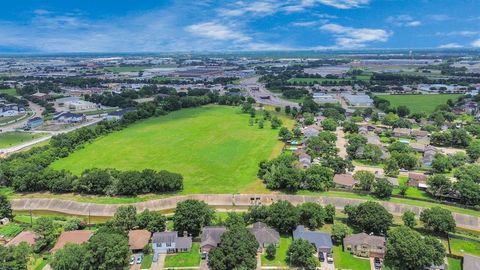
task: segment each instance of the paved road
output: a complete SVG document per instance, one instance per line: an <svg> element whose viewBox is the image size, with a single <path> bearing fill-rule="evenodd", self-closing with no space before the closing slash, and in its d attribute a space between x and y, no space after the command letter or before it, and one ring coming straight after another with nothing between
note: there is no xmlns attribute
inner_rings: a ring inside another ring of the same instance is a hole
<svg viewBox="0 0 480 270"><path fill-rule="evenodd" d="M32 102L28 101L30 110L34 113L29 117L23 118L23 119L17 122L4 126L1 127L2 132L6 132L15 131L15 129L24 127L29 119L30 119L37 116L41 116L44 109L44 108Z"/></svg>
<svg viewBox="0 0 480 270"><path fill-rule="evenodd" d="M345 205L354 205L367 201L363 199L354 199L323 196L290 195L270 194L193 194L191 195L183 195L132 204L139 212L147 209L155 211L174 209L178 203L190 199L203 201L210 205L215 207L238 206L248 206L252 205L253 198L260 198L259 203L267 205L279 200L285 200L290 202L295 205L301 204L305 202L315 202L322 205L331 204L335 205L337 209L341 210ZM80 202L56 199L26 198L11 200L13 210L22 211L37 210L52 211L75 215L108 216L113 216L116 210L122 204L104 204L84 203ZM413 211L418 217L425 208L423 207L383 201L378 201L391 213L397 215L401 215L408 210ZM458 227L476 230L480 230L480 217L457 213L452 213Z"/></svg>
<svg viewBox="0 0 480 270"><path fill-rule="evenodd" d="M341 158L346 159L348 155L346 149L347 142L345 138L345 134L342 127L337 127L336 132L337 139L336 143L336 147L339 149L339 153L338 154Z"/></svg>
<svg viewBox="0 0 480 270"><path fill-rule="evenodd" d="M257 103L274 106L281 107L289 106L292 107L299 107L298 103L293 102L279 98L279 94L273 93L267 90L264 84L258 81L261 76L257 76L253 77L245 78L240 81L241 88L246 89L250 96L254 98ZM270 96L270 99L265 99L259 98L262 96ZM253 86L259 89L257 90L252 90Z"/></svg>

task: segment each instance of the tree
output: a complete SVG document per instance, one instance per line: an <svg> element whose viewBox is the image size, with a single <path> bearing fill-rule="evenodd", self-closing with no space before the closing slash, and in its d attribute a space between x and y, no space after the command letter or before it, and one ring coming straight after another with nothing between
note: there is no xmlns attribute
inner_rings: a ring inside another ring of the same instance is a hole
<svg viewBox="0 0 480 270"><path fill-rule="evenodd" d="M359 170L361 171L357 171L354 175L354 179L358 182L361 189L367 191L371 191L373 184L375 180L375 175L371 172L363 170Z"/></svg>
<svg viewBox="0 0 480 270"><path fill-rule="evenodd" d="M435 156L434 160L433 160L431 165L434 172L437 173L443 173L447 172L451 170L451 166L450 161L445 155L438 153Z"/></svg>
<svg viewBox="0 0 480 270"><path fill-rule="evenodd" d="M315 268L317 264L315 257L313 256L315 249L312 244L308 241L303 239L295 239L290 245L287 251L287 261L290 266L298 267L310 270Z"/></svg>
<svg viewBox="0 0 480 270"><path fill-rule="evenodd" d="M437 233L441 233L445 234L449 232L454 231L456 224L452 214L449 210L439 207L431 207L433 208L423 210L420 216L420 220L424 223L424 227Z"/></svg>
<svg viewBox="0 0 480 270"><path fill-rule="evenodd" d="M269 216L268 221L269 225L275 228L282 233L286 233L292 231L299 224L300 220L300 213L298 209L289 202L281 200L273 203L269 208Z"/></svg>
<svg viewBox="0 0 480 270"><path fill-rule="evenodd" d="M246 226L245 219L244 215L240 213L232 212L228 212L227 215L227 217L225 221L225 226L229 229L231 229L238 226L243 227L245 227Z"/></svg>
<svg viewBox="0 0 480 270"><path fill-rule="evenodd" d="M365 136L358 134L350 134L347 138L348 140L348 144L346 149L349 156L353 158L360 147L362 147L367 144L367 139Z"/></svg>
<svg viewBox="0 0 480 270"><path fill-rule="evenodd" d="M126 206L122 206L118 207L116 211L112 220L112 225L124 231L127 231L132 229L136 224L137 223L136 218L136 208L133 206L130 205Z"/></svg>
<svg viewBox="0 0 480 270"><path fill-rule="evenodd" d="M312 191L325 191L332 187L333 187L333 171L329 168L318 165L312 165L304 171L304 175L303 180L305 188Z"/></svg>
<svg viewBox="0 0 480 270"><path fill-rule="evenodd" d="M33 226L33 230L38 236L36 239L36 241L34 249L38 252L51 247L55 241L57 235L55 232L55 227L53 222L51 218L45 217L39 217L35 222Z"/></svg>
<svg viewBox="0 0 480 270"><path fill-rule="evenodd" d="M0 246L0 269L5 270L27 270L31 252L31 248L26 242L22 242L16 246L11 246L7 247L3 246Z"/></svg>
<svg viewBox="0 0 480 270"><path fill-rule="evenodd" d="M408 115L409 115L410 111L408 107L403 105L397 107L397 113L400 117L404 117Z"/></svg>
<svg viewBox="0 0 480 270"><path fill-rule="evenodd" d="M331 131L335 131L337 127L337 123L334 119L328 118L327 118L321 122L321 124L324 129L324 130Z"/></svg>
<svg viewBox="0 0 480 270"><path fill-rule="evenodd" d="M401 226L391 229L388 234L389 236L386 243L386 261L390 264L389 266L397 267L401 269L405 268L411 270L428 268L433 265L439 265L442 263L445 256L445 250L442 244L438 245L439 241L435 238L427 237L423 238L419 233L405 226Z"/></svg>
<svg viewBox="0 0 480 270"><path fill-rule="evenodd" d="M287 128L285 127L281 127L279 131L279 137L283 138L281 139L285 141L292 139L293 135L291 131Z"/></svg>
<svg viewBox="0 0 480 270"><path fill-rule="evenodd" d="M13 218L13 214L10 202L9 201L6 196L7 195L1 194L0 197L0 219L5 217L11 219Z"/></svg>
<svg viewBox="0 0 480 270"><path fill-rule="evenodd" d="M477 161L480 157L480 140L475 140L470 143L471 144L467 147L466 151L468 155L473 161Z"/></svg>
<svg viewBox="0 0 480 270"><path fill-rule="evenodd" d="M258 127L261 129L265 128L264 127L264 120L262 119L260 119L258 123Z"/></svg>
<svg viewBox="0 0 480 270"><path fill-rule="evenodd" d="M96 233L89 239L87 246L88 250L87 257L90 263L90 269L108 270L111 269L123 269L128 265L130 252L128 244L128 236L123 232L112 231L107 229L96 231Z"/></svg>
<svg viewBox="0 0 480 270"><path fill-rule="evenodd" d="M282 123L282 122L277 116L273 116L275 117L272 117L270 121L271 121L271 127L272 129L276 129L280 127L281 127Z"/></svg>
<svg viewBox="0 0 480 270"><path fill-rule="evenodd" d="M346 224L340 223L335 223L332 227L332 239L335 243L340 244L347 235L351 234L351 230Z"/></svg>
<svg viewBox="0 0 480 270"><path fill-rule="evenodd" d="M332 223L334 222L334 220L336 213L336 209L334 205L333 204L329 204L324 207L325 211L325 222Z"/></svg>
<svg viewBox="0 0 480 270"><path fill-rule="evenodd" d="M273 244L269 244L266 248L266 256L269 260L273 260L275 258L276 254L276 248Z"/></svg>
<svg viewBox="0 0 480 270"><path fill-rule="evenodd" d="M79 245L75 244L67 243L63 248L55 252L51 263L50 264L53 270L69 270L74 269L83 270L87 270L88 266L89 258L86 257L88 252L86 244Z"/></svg>
<svg viewBox="0 0 480 270"><path fill-rule="evenodd" d="M415 214L413 211L409 210L408 210L403 213L402 218L404 225L408 227L413 229L417 224Z"/></svg>
<svg viewBox="0 0 480 270"><path fill-rule="evenodd" d="M64 226L65 231L69 231L78 230L82 228L84 224L83 223L79 218L72 218L68 220L67 221Z"/></svg>
<svg viewBox="0 0 480 270"><path fill-rule="evenodd" d="M315 229L320 227L323 226L324 221L325 217L325 212L322 206L316 203L312 202L308 202L301 204L298 208L300 212L300 222L307 227L311 229Z"/></svg>
<svg viewBox="0 0 480 270"><path fill-rule="evenodd" d="M474 205L480 205L480 184L476 183L471 180L458 180L454 185L454 189L457 191L460 201L464 204L476 206Z"/></svg>
<svg viewBox="0 0 480 270"><path fill-rule="evenodd" d="M347 215L347 223L354 228L360 231L363 231L367 233L381 234L385 234L393 222L393 217L383 206L376 202L370 201L359 204L356 206L347 205L344 210Z"/></svg>
<svg viewBox="0 0 480 270"><path fill-rule="evenodd" d="M152 233L165 231L166 227L166 217L161 214L157 212L151 212L147 209L145 209L142 213L138 214L136 219L137 221L137 226L141 229L146 229Z"/></svg>
<svg viewBox="0 0 480 270"><path fill-rule="evenodd" d="M459 180L468 180L476 183L480 183L480 165L478 164L466 164L466 165L459 167L455 172L454 176Z"/></svg>
<svg viewBox="0 0 480 270"><path fill-rule="evenodd" d="M377 197L382 199L386 199L391 197L393 190L393 185L385 178L380 178L375 181L373 185L374 189L373 194Z"/></svg>
<svg viewBox="0 0 480 270"><path fill-rule="evenodd" d="M210 269L214 270L237 269L256 269L256 256L259 245L254 236L244 227L236 226L225 232L222 236L218 247L214 248L209 252L208 261L208 265Z"/></svg>
<svg viewBox="0 0 480 270"><path fill-rule="evenodd" d="M434 196L437 197L448 194L450 192L452 187L452 183L449 178L444 175L433 175L427 179L428 188L428 192Z"/></svg>
<svg viewBox="0 0 480 270"><path fill-rule="evenodd" d="M179 232L183 232L186 231L194 236L198 236L203 226L211 225L210 224L214 214L214 210L210 209L206 203L201 201L193 200L187 200L182 202L178 203L173 218L174 225L174 229Z"/></svg>
<svg viewBox="0 0 480 270"><path fill-rule="evenodd" d="M394 177L398 176L400 168L396 160L391 158L390 158L386 160L384 168L385 175L392 177Z"/></svg>

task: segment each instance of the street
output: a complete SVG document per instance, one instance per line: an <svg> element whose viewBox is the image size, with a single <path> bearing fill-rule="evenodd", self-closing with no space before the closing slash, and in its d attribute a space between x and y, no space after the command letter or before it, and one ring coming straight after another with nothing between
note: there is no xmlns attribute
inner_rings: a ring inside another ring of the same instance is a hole
<svg viewBox="0 0 480 270"><path fill-rule="evenodd" d="M256 76L254 77L245 78L240 81L241 87L246 90L250 96L254 98L257 103L284 108L285 106L296 107L298 108L300 106L296 103L291 101L285 100L280 98L278 94L273 93L267 90L264 84L259 82L260 76ZM269 99L262 99L263 96L269 96ZM251 88L258 88L258 90L254 90Z"/></svg>

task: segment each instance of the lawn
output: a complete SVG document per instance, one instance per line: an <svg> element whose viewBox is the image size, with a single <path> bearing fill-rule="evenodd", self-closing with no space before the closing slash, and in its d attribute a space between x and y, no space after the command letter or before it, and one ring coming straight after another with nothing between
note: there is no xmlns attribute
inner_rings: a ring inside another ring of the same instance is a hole
<svg viewBox="0 0 480 270"><path fill-rule="evenodd" d="M462 239L450 238L451 249L453 254L462 256L466 253L478 256L480 256L480 242L463 240Z"/></svg>
<svg viewBox="0 0 480 270"><path fill-rule="evenodd" d="M342 247L340 246L334 246L333 251L334 263L336 268L343 269L367 270L370 270L370 262L368 258L364 259L362 258L354 257L351 253L342 251Z"/></svg>
<svg viewBox="0 0 480 270"><path fill-rule="evenodd" d="M6 89L0 89L0 94L5 94L15 96L17 95L16 89L14 88L10 88Z"/></svg>
<svg viewBox="0 0 480 270"><path fill-rule="evenodd" d="M403 105L407 106L410 110L411 113L420 112L424 112L429 113L433 112L435 108L439 105L446 104L448 99L456 100L462 94L434 94L430 95L381 95L381 97L389 101L393 107L397 107Z"/></svg>
<svg viewBox="0 0 480 270"><path fill-rule="evenodd" d="M150 269L150 268L152 264L153 256L153 254L146 254L148 255L144 255L141 263L141 269Z"/></svg>
<svg viewBox="0 0 480 270"><path fill-rule="evenodd" d="M19 233L23 231L23 229L20 225L13 223L8 224L3 226L0 226L0 235L2 235L9 238L12 238L19 234Z"/></svg>
<svg viewBox="0 0 480 270"><path fill-rule="evenodd" d="M462 263L460 259L447 258L448 260L448 270L462 270Z"/></svg>
<svg viewBox="0 0 480 270"><path fill-rule="evenodd" d="M265 251L262 255L261 260L262 266L288 266L288 265L286 261L288 246L289 247L292 241L292 237L289 235L282 235L280 239L280 244L277 250L275 258L272 260L267 259L266 256Z"/></svg>
<svg viewBox="0 0 480 270"><path fill-rule="evenodd" d="M200 261L200 254L199 252L200 248L200 244L198 243L192 243L192 248L190 252L173 254L171 255L167 255L165 262L165 267L195 267L199 265Z"/></svg>
<svg viewBox="0 0 480 270"><path fill-rule="evenodd" d="M55 161L51 167L55 169L65 169L77 174L88 168L115 168L123 170L141 170L145 168L150 168L158 170L166 170L182 174L184 178L184 187L183 194L200 193L235 193L245 191L253 191L252 186L257 189L262 187L256 176L260 160L268 159L280 152L283 144L277 139L278 130L272 130L267 123L264 129L260 129L256 126L249 126L249 115L241 113L239 107L213 106L190 109L173 112L168 115L144 120L125 129L100 138L73 153L69 157Z"/></svg>
<svg viewBox="0 0 480 270"><path fill-rule="evenodd" d="M43 134L36 133L18 132L6 132L4 133L0 133L0 148L6 148L10 147L26 142L39 138L43 136Z"/></svg>

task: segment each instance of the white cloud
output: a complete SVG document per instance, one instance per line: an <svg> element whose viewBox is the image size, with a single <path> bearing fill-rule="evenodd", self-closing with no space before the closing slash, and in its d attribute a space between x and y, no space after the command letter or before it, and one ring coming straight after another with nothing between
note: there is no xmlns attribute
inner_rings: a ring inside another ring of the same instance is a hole
<svg viewBox="0 0 480 270"><path fill-rule="evenodd" d="M463 46L457 43L447 43L449 44L444 44L438 47L439 48L443 49L458 48L462 48Z"/></svg>
<svg viewBox="0 0 480 270"><path fill-rule="evenodd" d="M445 14L431 14L426 17L430 20L437 21L446 21L450 19L450 16L449 16Z"/></svg>
<svg viewBox="0 0 480 270"><path fill-rule="evenodd" d="M321 25L320 30L334 34L336 38L335 37L336 46L343 48L358 48L365 47L367 43L374 42L386 42L391 35L392 34L382 29L360 28L346 27L341 25L335 24L326 24L322 26Z"/></svg>
<svg viewBox="0 0 480 270"><path fill-rule="evenodd" d="M476 40L471 43L472 47L479 48L480 48L480 39L478 39Z"/></svg>
<svg viewBox="0 0 480 270"><path fill-rule="evenodd" d="M302 0L300 1L292 1L284 7L285 11L290 12L299 12L317 5L317 4L321 4L333 7L340 9L346 9L357 8L369 4L370 0Z"/></svg>
<svg viewBox="0 0 480 270"><path fill-rule="evenodd" d="M419 26L422 24L421 21L417 20L415 20L412 16L408 15L399 15L397 16L389 16L386 20L387 22L399 27L414 27Z"/></svg>
<svg viewBox="0 0 480 270"><path fill-rule="evenodd" d="M251 38L247 36L240 32L234 30L224 25L220 24L216 22L206 22L204 23L195 24L185 27L186 31L198 36L219 40L232 40L240 42L245 42L251 40Z"/></svg>
<svg viewBox="0 0 480 270"><path fill-rule="evenodd" d="M441 36L457 36L470 37L475 36L479 34L480 34L480 32L478 31L473 31L463 30L465 31L460 31L442 32L438 32L434 35Z"/></svg>

